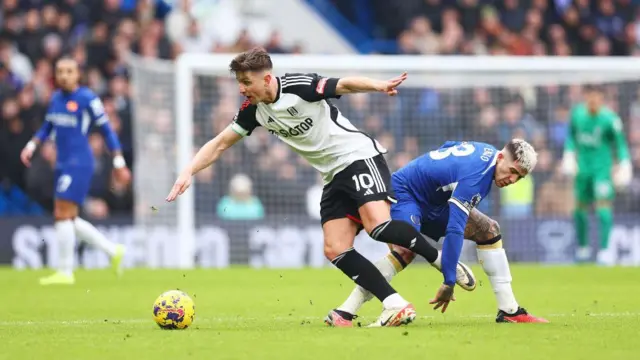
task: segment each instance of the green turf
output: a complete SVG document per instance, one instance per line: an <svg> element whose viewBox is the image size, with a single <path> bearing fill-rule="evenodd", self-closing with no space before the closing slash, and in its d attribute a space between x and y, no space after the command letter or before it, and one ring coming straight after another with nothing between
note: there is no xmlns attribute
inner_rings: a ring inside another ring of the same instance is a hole
<svg viewBox="0 0 640 360"><path fill-rule="evenodd" d="M514 289L519 302L533 313L547 317L552 324L495 324L494 318L496 311L494 298L486 277L478 267L473 268L482 284L472 294L457 290L458 299L444 315L431 310L427 302L435 293L442 277L432 268L415 266L399 276L393 283L404 297L414 302L420 319L407 327L367 329L363 328L344 329L326 328L321 321L327 311L341 302L352 289L352 283L336 270L258 270L244 269L180 271L176 270L131 270L119 281L107 271L80 271L76 274L77 284L69 287L40 287L36 280L46 272L0 270L0 283L2 290L0 317L1 359L318 359L496 359L500 357L523 359L588 359L592 358L625 359L639 357L636 337L640 332L640 268L620 268L513 266ZM152 322L152 304L158 294L177 287L191 294L196 304L196 319L192 328L182 331L162 331ZM364 325L379 314L380 304L373 300L362 311L360 320Z"/></svg>

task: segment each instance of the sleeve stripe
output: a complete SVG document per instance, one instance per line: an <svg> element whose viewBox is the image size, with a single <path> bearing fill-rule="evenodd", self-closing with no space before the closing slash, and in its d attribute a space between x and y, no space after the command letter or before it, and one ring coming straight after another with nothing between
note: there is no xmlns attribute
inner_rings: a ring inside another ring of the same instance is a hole
<svg viewBox="0 0 640 360"><path fill-rule="evenodd" d="M285 82L289 80L309 80L309 81L313 80L313 77L305 75L291 75L289 76L283 77L282 80L283 81Z"/></svg>
<svg viewBox="0 0 640 360"><path fill-rule="evenodd" d="M314 80L310 78L299 78L293 79L287 78L289 79L283 79L281 80L284 84L292 82L311 82Z"/></svg>
<svg viewBox="0 0 640 360"><path fill-rule="evenodd" d="M469 210L462 204L458 200L454 198L451 198L447 201L455 205L463 211L467 215L469 215Z"/></svg>
<svg viewBox="0 0 640 360"><path fill-rule="evenodd" d="M283 83L282 86L284 88L291 86L300 85L310 85L313 83L310 81L293 81L291 82Z"/></svg>
<svg viewBox="0 0 640 360"><path fill-rule="evenodd" d="M237 123L235 122L231 124L231 129L238 134L244 137L250 132L246 130L241 126Z"/></svg>

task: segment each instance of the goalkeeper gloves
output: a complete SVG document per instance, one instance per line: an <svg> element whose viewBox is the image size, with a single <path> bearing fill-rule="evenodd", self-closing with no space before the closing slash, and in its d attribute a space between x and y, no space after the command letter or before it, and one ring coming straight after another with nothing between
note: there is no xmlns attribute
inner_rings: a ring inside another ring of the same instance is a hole
<svg viewBox="0 0 640 360"><path fill-rule="evenodd" d="M571 151L566 151L564 154L562 161L562 171L565 175L570 176L572 177L576 175L578 168L575 152Z"/></svg>
<svg viewBox="0 0 640 360"><path fill-rule="evenodd" d="M626 160L619 163L617 169L613 175L613 179L614 185L618 190L622 190L628 187L633 177L632 165L630 161Z"/></svg>

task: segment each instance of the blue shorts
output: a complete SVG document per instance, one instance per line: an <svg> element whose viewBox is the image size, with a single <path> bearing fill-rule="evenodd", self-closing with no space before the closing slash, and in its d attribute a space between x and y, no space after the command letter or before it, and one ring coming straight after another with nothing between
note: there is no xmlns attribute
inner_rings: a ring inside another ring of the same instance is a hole
<svg viewBox="0 0 640 360"><path fill-rule="evenodd" d="M93 168L77 167L75 168L71 168L55 169L55 181L54 185L55 189L55 199L66 200L77 204L82 205L86 196L89 192L92 181L93 173Z"/></svg>
<svg viewBox="0 0 640 360"><path fill-rule="evenodd" d="M443 205L424 207L421 208L417 201L402 185L396 186L394 179L391 179L396 196L397 202L391 205L391 216L393 220L401 220L409 223L421 233L436 241L445 235L449 217L449 203Z"/></svg>

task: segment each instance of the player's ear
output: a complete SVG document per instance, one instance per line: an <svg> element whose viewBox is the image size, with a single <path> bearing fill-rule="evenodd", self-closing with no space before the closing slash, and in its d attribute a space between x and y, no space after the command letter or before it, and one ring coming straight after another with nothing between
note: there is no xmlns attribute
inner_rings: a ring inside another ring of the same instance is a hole
<svg viewBox="0 0 640 360"><path fill-rule="evenodd" d="M268 87L272 80L273 76L271 73L268 72L264 74L264 81L265 87Z"/></svg>

